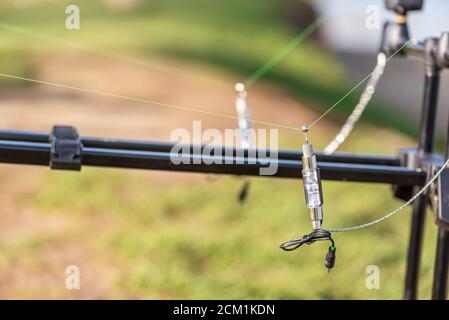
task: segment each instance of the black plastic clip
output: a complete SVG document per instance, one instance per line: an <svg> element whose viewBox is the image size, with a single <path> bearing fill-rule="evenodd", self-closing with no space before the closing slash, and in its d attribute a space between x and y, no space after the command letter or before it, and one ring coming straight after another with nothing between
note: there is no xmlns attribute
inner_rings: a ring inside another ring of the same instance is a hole
<svg viewBox="0 0 449 320"><path fill-rule="evenodd" d="M80 171L81 169L82 145L81 140L75 128L68 126L54 126L50 135L49 140L51 144L50 167L51 169Z"/></svg>

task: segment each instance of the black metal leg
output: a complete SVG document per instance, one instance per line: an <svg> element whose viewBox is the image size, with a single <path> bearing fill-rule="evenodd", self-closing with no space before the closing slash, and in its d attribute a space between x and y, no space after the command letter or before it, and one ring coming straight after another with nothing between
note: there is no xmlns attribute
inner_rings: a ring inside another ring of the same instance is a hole
<svg viewBox="0 0 449 320"><path fill-rule="evenodd" d="M421 196L416 201L413 208L410 236L407 260L407 266L405 282L405 286L404 299L409 300L413 300L417 299L418 280L423 236L424 232L424 227L427 198L426 196ZM417 192L416 188L413 192Z"/></svg>
<svg viewBox="0 0 449 320"><path fill-rule="evenodd" d="M432 298L434 300L446 300L448 292L449 255L449 230L442 227L438 227L437 245L435 258L434 273L433 281ZM447 133L446 150L446 159L449 159L449 119L448 121ZM445 189L444 192L448 192Z"/></svg>
<svg viewBox="0 0 449 320"><path fill-rule="evenodd" d="M436 113L437 108L440 71L433 62L431 54L431 48L436 45L436 39L428 38L425 43L426 51L426 57L430 60L426 60L424 92L421 119L421 124L419 140L419 151L422 153L433 152ZM426 196L418 198L414 205L411 230L408 251L405 284L404 299L416 299L417 295L419 270L425 217L427 199Z"/></svg>
<svg viewBox="0 0 449 320"><path fill-rule="evenodd" d="M438 236L436 253L433 284L432 295L432 300L443 300L447 299L448 283L449 261L449 231L444 229L440 227L438 231Z"/></svg>

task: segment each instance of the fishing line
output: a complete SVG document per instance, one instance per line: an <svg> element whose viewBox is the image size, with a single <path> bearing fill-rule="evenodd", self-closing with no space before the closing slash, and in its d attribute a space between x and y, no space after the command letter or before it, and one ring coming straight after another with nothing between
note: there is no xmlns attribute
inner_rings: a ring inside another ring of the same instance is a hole
<svg viewBox="0 0 449 320"><path fill-rule="evenodd" d="M103 50L80 43L76 43L58 38L49 34L14 25L0 21L0 28L19 34L50 42L58 43L73 48L101 56L133 64L154 70L190 78L196 78L225 85L225 82L210 78L206 78L193 73L174 68L166 65L159 64L155 65L143 60L126 56L121 54ZM153 101L131 97L118 95L109 93L61 84L54 83L22 77L4 74L0 76L26 81L80 91L112 97L173 108L215 116L223 117L238 120L238 118L232 115L214 112L183 106L179 106ZM328 16L322 15L294 38L291 42L257 70L246 82L252 84L259 79L302 42L308 38L308 36L327 20ZM291 126L279 125L274 123L256 120L248 120L251 122L273 127L298 131L299 129Z"/></svg>
<svg viewBox="0 0 449 320"><path fill-rule="evenodd" d="M207 77L202 76L196 73L187 71L164 64L158 63L151 63L145 60L134 57L131 57L115 52L108 51L93 47L82 43L69 41L62 39L46 33L3 22L0 21L0 28L19 34L45 41L52 42L100 56L119 61L125 62L152 70L174 75L180 77L203 80L211 83L220 84L218 85L229 87L228 83L217 78Z"/></svg>
<svg viewBox="0 0 449 320"><path fill-rule="evenodd" d="M423 188L418 191L415 195L406 202L399 207L378 219L372 221L367 223L350 227L341 228L323 229L329 232L346 232L353 231L365 228L379 223L393 216L409 205L413 202L429 188L442 173L446 168L449 164L449 159L447 159L440 169L436 173L424 186Z"/></svg>
<svg viewBox="0 0 449 320"><path fill-rule="evenodd" d="M344 124L341 128L339 132L334 138L323 150L325 154L329 155L335 152L342 143L348 138L354 127L359 120L368 105L374 94L376 90L378 82L384 72L385 68L386 57L384 53L382 52L377 55L377 63L371 76L362 94L361 95L358 103L350 115L346 120Z"/></svg>
<svg viewBox="0 0 449 320"><path fill-rule="evenodd" d="M365 77L358 83L348 92L334 104L323 113L315 120L307 127L310 129L313 127L327 115L337 106L348 96L359 87L367 80L372 76L375 71L375 70L369 74ZM409 40L403 45L395 52L389 57L385 60L385 64L398 53L411 42L415 40L413 38Z"/></svg>
<svg viewBox="0 0 449 320"><path fill-rule="evenodd" d="M184 111L197 113L236 120L239 120L238 116L233 115L224 113L209 111L202 109L186 106L165 103L156 101L133 97L115 94L97 90L90 89L57 83L34 79L12 75L0 73L0 77L4 77L19 80L45 85L66 89L74 90L87 93L109 97L155 105ZM296 131L300 131L300 128L268 122L259 120L255 120L251 119L250 122L276 128L292 130Z"/></svg>
<svg viewBox="0 0 449 320"><path fill-rule="evenodd" d="M99 49L82 43L69 41L65 40L43 32L34 30L0 21L0 28L19 34L45 41L57 43L73 48L108 58L117 60L154 70L175 75L179 77L195 78L229 87L227 82L214 78L201 76L195 73L165 65L160 63L156 64L137 58L128 56L118 53ZM248 87L253 84L278 63L296 47L305 40L320 26L327 21L328 16L323 15L319 17L296 36L292 41L257 70L244 83Z"/></svg>
<svg viewBox="0 0 449 320"><path fill-rule="evenodd" d="M355 107L350 115L346 120L344 124L341 128L339 132L329 144L323 150L325 154L329 155L335 152L338 148L349 136L357 122L359 121L362 115L372 98L376 90L379 79L381 78L383 74L385 69L386 63L389 59L398 53L402 48L394 52L387 60L384 52L380 52L377 56L377 62L375 67L369 78L368 82L362 94L361 95L358 103ZM414 39L411 39L411 40L413 44Z"/></svg>
<svg viewBox="0 0 449 320"><path fill-rule="evenodd" d="M324 14L320 16L313 22L309 25L302 31L282 49L278 52L264 64L251 75L248 79L243 82L247 89L257 81L277 64L291 52L300 44L303 42L316 30L329 19L329 15Z"/></svg>

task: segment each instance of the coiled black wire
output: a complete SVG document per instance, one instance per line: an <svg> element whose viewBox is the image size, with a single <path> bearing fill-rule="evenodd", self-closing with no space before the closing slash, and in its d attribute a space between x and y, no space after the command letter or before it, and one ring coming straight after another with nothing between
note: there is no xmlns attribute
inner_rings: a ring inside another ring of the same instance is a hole
<svg viewBox="0 0 449 320"><path fill-rule="evenodd" d="M322 229L315 229L309 234L302 236L304 237L294 239L286 242L280 245L280 248L286 251L292 251L299 248L300 247L304 244L308 244L309 245L317 241L325 241L329 240L334 248L336 246L335 245L334 241L331 236L331 234L329 231Z"/></svg>

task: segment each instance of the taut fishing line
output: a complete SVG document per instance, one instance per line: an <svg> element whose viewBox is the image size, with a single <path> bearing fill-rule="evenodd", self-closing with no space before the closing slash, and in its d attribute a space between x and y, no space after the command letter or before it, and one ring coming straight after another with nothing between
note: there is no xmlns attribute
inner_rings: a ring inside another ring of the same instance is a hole
<svg viewBox="0 0 449 320"><path fill-rule="evenodd" d="M73 48L117 60L126 62L159 71L192 78L201 78L212 82L211 78L200 77L195 73L182 70L165 65L159 64L152 64L140 59L126 56L118 53L107 51L92 47L82 43L78 43L64 40L48 34L0 21L0 28L19 34L50 42L58 43ZM239 116L200 109L191 107L176 105L121 95L62 84L1 73L0 76L20 80L89 93L155 105L214 116L232 119L239 121ZM308 38L318 27L328 20L328 15L322 15L303 30L281 50L274 56L258 69L246 80L247 86L253 84L289 53L297 46ZM275 128L299 131L296 127L257 120L247 119L247 123L255 123Z"/></svg>
<svg viewBox="0 0 449 320"><path fill-rule="evenodd" d="M382 52L377 55L377 63L373 72L371 75L358 103L350 115L347 119L339 132L329 144L323 150L325 154L329 155L335 152L338 148L348 137L352 131L355 125L358 121L366 108L375 92L379 80L384 72L386 61L386 55Z"/></svg>
<svg viewBox="0 0 449 320"><path fill-rule="evenodd" d="M430 178L426 184L414 195L406 202L399 207L378 219L372 221L367 223L350 227L341 228L337 228L323 229L330 232L346 232L353 231L368 227L374 225L383 221L393 216L412 203L421 195L426 192L431 185L436 181L449 164L449 159L444 162L444 163L441 167L435 174L434 176Z"/></svg>
<svg viewBox="0 0 449 320"><path fill-rule="evenodd" d="M238 120L238 116L224 113L215 112L193 107L171 104L150 100L134 97L110 93L103 91L90 89L74 86L59 83L51 82L35 79L2 73L0 73L0 77L4 77L19 80L45 85L66 89L74 90L86 93L109 97L131 101L154 105L174 109L190 112L198 113L210 116L220 117L229 119ZM300 129L295 127L263 121L250 119L250 122L275 128L292 130L296 131L300 131Z"/></svg>
<svg viewBox="0 0 449 320"><path fill-rule="evenodd" d="M247 89L260 79L276 65L289 54L299 45L304 42L307 38L323 24L329 19L329 15L324 14L320 16L313 22L302 31L283 48L279 51L260 67L247 79L243 83Z"/></svg>
<svg viewBox="0 0 449 320"><path fill-rule="evenodd" d="M46 33L0 21L0 28L12 32L37 39L60 44L68 47L104 57L132 64L157 71L172 74L180 77L195 78L219 84L228 87L228 83L220 80L216 78L200 76L199 74L183 69L173 67L165 64L157 63L151 63L146 60L128 56L115 52L105 50L87 45L87 44L65 40ZM330 18L326 15L322 15L299 33L281 50L252 74L244 83L247 88L258 80L296 47L303 42L320 26Z"/></svg>
<svg viewBox="0 0 449 320"><path fill-rule="evenodd" d="M310 124L308 126L309 130L313 127L332 111L336 107L347 97L367 80L371 77L376 70L375 70L369 74L365 77L349 91L341 98L334 104L330 107L315 120ZM413 38L409 40L403 45L395 52L389 57L385 60L385 64L411 42L415 40Z"/></svg>
<svg viewBox="0 0 449 320"><path fill-rule="evenodd" d="M409 43L415 40L411 39L393 53L390 57L387 58L384 52L380 52L377 56L377 62L374 70L335 104L332 106L310 125L309 128L310 128L320 121L324 116L332 110L352 92L364 82L369 79L365 88L360 97L359 101L341 128L339 132L323 150L325 154L329 155L335 152L342 143L346 140L361 117L372 98L376 90L378 82L384 73L386 63L404 48Z"/></svg>
<svg viewBox="0 0 449 320"><path fill-rule="evenodd" d="M65 40L43 32L30 29L0 21L0 28L12 32L48 42L51 42L59 44L78 50L115 60L124 62L156 71L174 75L180 77L203 80L209 82L219 84L225 87L228 87L228 83L220 80L218 78L206 77L194 72L191 72L187 70L173 67L166 64L159 63L152 63L146 60L128 56L123 54L111 51L107 51L99 48L93 47L83 43Z"/></svg>

